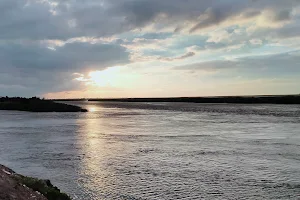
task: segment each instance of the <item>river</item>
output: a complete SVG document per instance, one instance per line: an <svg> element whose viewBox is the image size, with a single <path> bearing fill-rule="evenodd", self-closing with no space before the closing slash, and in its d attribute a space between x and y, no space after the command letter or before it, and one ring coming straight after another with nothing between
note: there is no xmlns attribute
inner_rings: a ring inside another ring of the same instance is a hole
<svg viewBox="0 0 300 200"><path fill-rule="evenodd" d="M0 111L0 163L5 165L22 174L51 180L56 185L75 199L93 200L104 199L238 199L300 199L300 105L255 105L221 104L165 103L131 103L109 102L71 102L88 109L89 113L36 113L13 111Z"/></svg>

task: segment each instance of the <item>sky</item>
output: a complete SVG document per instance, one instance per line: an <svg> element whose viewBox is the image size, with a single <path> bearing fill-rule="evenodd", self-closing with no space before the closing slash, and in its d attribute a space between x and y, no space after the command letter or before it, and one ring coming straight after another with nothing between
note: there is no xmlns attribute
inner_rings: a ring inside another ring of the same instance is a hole
<svg viewBox="0 0 300 200"><path fill-rule="evenodd" d="M0 96L38 96L48 98L110 98L133 97L166 97L282 94L300 94L300 0L131 0L0 0Z"/></svg>

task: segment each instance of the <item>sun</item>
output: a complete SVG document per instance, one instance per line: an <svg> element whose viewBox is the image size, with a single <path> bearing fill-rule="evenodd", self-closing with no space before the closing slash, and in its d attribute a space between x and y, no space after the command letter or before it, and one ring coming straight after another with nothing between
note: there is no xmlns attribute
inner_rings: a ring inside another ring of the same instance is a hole
<svg viewBox="0 0 300 200"><path fill-rule="evenodd" d="M91 107L87 109L91 112L96 112L97 110L97 108L93 107Z"/></svg>
<svg viewBox="0 0 300 200"><path fill-rule="evenodd" d="M118 69L116 68L109 68L102 71L93 71L88 74L90 80L92 84L103 87L110 86L112 86L117 80Z"/></svg>

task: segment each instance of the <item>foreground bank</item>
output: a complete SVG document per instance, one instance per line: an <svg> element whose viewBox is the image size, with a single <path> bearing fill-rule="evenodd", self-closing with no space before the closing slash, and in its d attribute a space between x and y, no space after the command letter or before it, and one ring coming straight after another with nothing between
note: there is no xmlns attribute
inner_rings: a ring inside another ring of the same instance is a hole
<svg viewBox="0 0 300 200"><path fill-rule="evenodd" d="M16 173L12 170L7 167L0 165L0 199L3 200L61 200L70 200L71 198L67 195L61 192L57 187L53 186L49 180L42 180L35 178L24 176Z"/></svg>

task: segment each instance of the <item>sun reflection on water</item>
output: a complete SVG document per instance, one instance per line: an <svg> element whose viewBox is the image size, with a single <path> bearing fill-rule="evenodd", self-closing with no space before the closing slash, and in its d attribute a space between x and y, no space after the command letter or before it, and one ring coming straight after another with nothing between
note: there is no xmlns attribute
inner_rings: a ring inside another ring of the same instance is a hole
<svg viewBox="0 0 300 200"><path fill-rule="evenodd" d="M83 156L82 163L80 168L80 172L81 176L80 183L83 187L89 197L93 199L93 197L89 195L93 194L98 193L101 188L105 188L106 182L101 181L101 177L103 177L107 175L105 170L100 170L106 167L103 165L107 152L106 153L105 143L102 137L103 128L102 125L102 121L94 116L97 115L97 108L93 107L87 109L91 112L88 112L85 116L85 118L80 120L80 130L78 144L79 142L79 149Z"/></svg>
<svg viewBox="0 0 300 200"><path fill-rule="evenodd" d="M96 112L97 110L97 108L95 107L91 107L87 109L89 110L88 111L92 112Z"/></svg>
<svg viewBox="0 0 300 200"><path fill-rule="evenodd" d="M87 109L92 112L89 112L82 118L77 122L80 126L78 137L78 145L80 154L84 155L82 157L80 169L80 178L78 182L83 188L85 192L89 197L91 199L105 199L105 196L101 196L93 197L92 194L98 194L111 193L115 190L114 186L118 185L117 181L114 177L114 170L110 167L112 160L117 156L116 151L119 146L109 142L109 134L114 131L108 125L106 119L99 117L101 108L99 107L92 107Z"/></svg>

